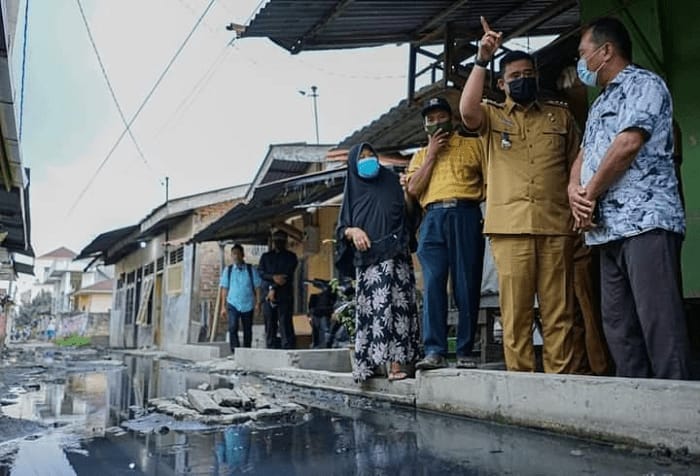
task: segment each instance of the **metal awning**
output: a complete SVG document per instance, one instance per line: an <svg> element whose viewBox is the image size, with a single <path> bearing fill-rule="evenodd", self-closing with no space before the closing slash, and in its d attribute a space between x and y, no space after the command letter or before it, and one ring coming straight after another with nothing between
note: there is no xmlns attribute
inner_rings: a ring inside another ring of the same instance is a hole
<svg viewBox="0 0 700 476"><path fill-rule="evenodd" d="M236 206L221 218L194 236L193 241L198 242L234 239L242 243L266 243L271 227L304 212L303 208L329 199L343 192L346 173L346 167L341 167L331 170L307 174L289 179L272 182L258 186L254 191L252 199L247 203Z"/></svg>
<svg viewBox="0 0 700 476"><path fill-rule="evenodd" d="M13 266L15 273L20 273L29 275L34 276L34 266L29 264L14 261Z"/></svg>
<svg viewBox="0 0 700 476"><path fill-rule="evenodd" d="M427 141L421 114L421 105L418 101L403 99L398 104L364 127L354 132L339 143L338 149L347 149L358 143L365 142L372 144L378 152L393 153L426 145ZM578 42L576 31L562 36L533 53L538 66L541 93L544 98L551 97L555 98L556 81L559 74L565 66L573 64ZM441 96L448 100L455 113L458 109L460 91L454 88L445 89L439 83L425 87L417 92L416 98L429 98L435 96ZM489 89L485 92L489 98L500 101L504 99L500 91Z"/></svg>
<svg viewBox="0 0 700 476"><path fill-rule="evenodd" d="M102 255L112 246L123 239L137 231L139 227L138 225L134 225L108 231L99 235L82 250L73 260L79 260L89 258L94 258Z"/></svg>
<svg viewBox="0 0 700 476"><path fill-rule="evenodd" d="M9 19L2 16L8 13L4 9L0 13L0 170L0 234L7 232L4 241L0 242L0 246L6 248L10 251L33 257L34 253L31 246L30 235L29 192L29 170L22 167L17 125L15 118L15 106L7 44L14 37L14 33L6 34L5 26Z"/></svg>
<svg viewBox="0 0 700 476"><path fill-rule="evenodd" d="M480 38L483 33L479 16L485 16L494 30L503 32L506 37L525 34L536 35L557 34L575 27L580 23L578 2L574 0L427 0L401 1L333 0L308 0L302 1L270 0L254 17L241 36L246 37L269 37L272 41L294 54L307 50L319 50L368 47L400 43L426 44L440 42L444 36L448 23L459 38L474 40Z"/></svg>

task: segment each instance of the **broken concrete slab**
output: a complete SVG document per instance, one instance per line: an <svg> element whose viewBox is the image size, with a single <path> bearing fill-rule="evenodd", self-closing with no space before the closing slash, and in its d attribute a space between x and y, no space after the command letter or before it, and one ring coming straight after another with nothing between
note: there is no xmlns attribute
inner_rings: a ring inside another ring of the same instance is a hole
<svg viewBox="0 0 700 476"><path fill-rule="evenodd" d="M184 420L195 421L208 424L230 424L244 422L250 420L264 420L293 415L306 411L301 405L279 400L264 394L257 389L250 385L241 385L231 389L217 389L210 391L205 391L197 389L187 389L186 397L180 396L169 398L154 398L148 401L150 408L160 413L168 414L177 420Z"/></svg>
<svg viewBox="0 0 700 476"><path fill-rule="evenodd" d="M287 350L244 348L239 348L235 352L232 367L234 369L256 372L269 372L278 368L294 368L312 370L323 370L335 372L352 372L350 349L320 349L298 350Z"/></svg>
<svg viewBox="0 0 700 476"><path fill-rule="evenodd" d="M187 392L187 397L192 407L200 413L203 414L220 414L221 412L219 405L214 401L209 393L203 390L195 389L189 389Z"/></svg>
<svg viewBox="0 0 700 476"><path fill-rule="evenodd" d="M363 396L379 400L392 402L398 404L411 406L415 404L415 379L408 379L391 382L384 378L371 378L360 384L356 383L350 373L322 371L312 371L290 368L279 368L269 373L266 377L271 380L301 386L344 393L352 395Z"/></svg>

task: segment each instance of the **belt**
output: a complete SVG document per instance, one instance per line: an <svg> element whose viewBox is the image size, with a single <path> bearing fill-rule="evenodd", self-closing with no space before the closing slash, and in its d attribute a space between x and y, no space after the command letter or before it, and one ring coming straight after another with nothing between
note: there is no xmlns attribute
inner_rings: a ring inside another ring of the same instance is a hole
<svg viewBox="0 0 700 476"><path fill-rule="evenodd" d="M426 206L426 210L438 209L451 208L457 208L474 207L479 205L479 202L475 200L461 199L448 199L430 203Z"/></svg>

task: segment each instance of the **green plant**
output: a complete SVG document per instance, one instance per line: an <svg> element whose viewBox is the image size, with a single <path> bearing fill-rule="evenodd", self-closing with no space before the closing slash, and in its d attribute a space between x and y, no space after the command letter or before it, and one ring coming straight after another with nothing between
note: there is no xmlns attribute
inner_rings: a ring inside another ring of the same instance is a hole
<svg viewBox="0 0 700 476"><path fill-rule="evenodd" d="M72 335L62 338L56 339L55 344L61 347L81 347L85 346L90 345L91 339L88 337L76 335Z"/></svg>
<svg viewBox="0 0 700 476"><path fill-rule="evenodd" d="M346 329L352 341L354 339L356 331L355 322L355 302L354 295L349 295L348 291L348 285L345 283L341 283L340 279L334 278L330 281L331 289L336 296L338 301L343 304L336 309L333 315Z"/></svg>

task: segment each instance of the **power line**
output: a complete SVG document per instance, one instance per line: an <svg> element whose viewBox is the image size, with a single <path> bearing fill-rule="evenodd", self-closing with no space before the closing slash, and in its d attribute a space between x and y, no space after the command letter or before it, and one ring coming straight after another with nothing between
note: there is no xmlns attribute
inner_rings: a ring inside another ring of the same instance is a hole
<svg viewBox="0 0 700 476"><path fill-rule="evenodd" d="M207 86L209 82L215 75L219 67L224 63L231 51L231 42L229 42L223 48L209 67L188 93L180 102L173 112L163 124L156 133L154 137L159 137L170 125L186 112L189 107L191 107L195 100L204 90Z"/></svg>
<svg viewBox="0 0 700 476"><path fill-rule="evenodd" d="M24 101L25 89L26 67L27 48L28 30L29 0L26 0L25 4L23 36L23 51L22 66L20 92L20 106L18 139L21 141L23 130Z"/></svg>
<svg viewBox="0 0 700 476"><path fill-rule="evenodd" d="M164 78L199 26L206 15L213 5L216 0L210 0L207 6L173 56L170 60L161 74L125 128L100 164L95 172L88 182L85 188L81 191L76 200L68 211L68 216L72 213L77 205L85 194L97 176L114 152L134 122L138 117L150 99L153 95Z"/></svg>
<svg viewBox="0 0 700 476"><path fill-rule="evenodd" d="M133 143L140 157L149 169L155 174L155 172L146 158L133 132L128 123L122 108L121 107L102 60L93 36L81 2L81 0L76 0L81 16L91 44L96 56L103 76L115 105Z"/></svg>

